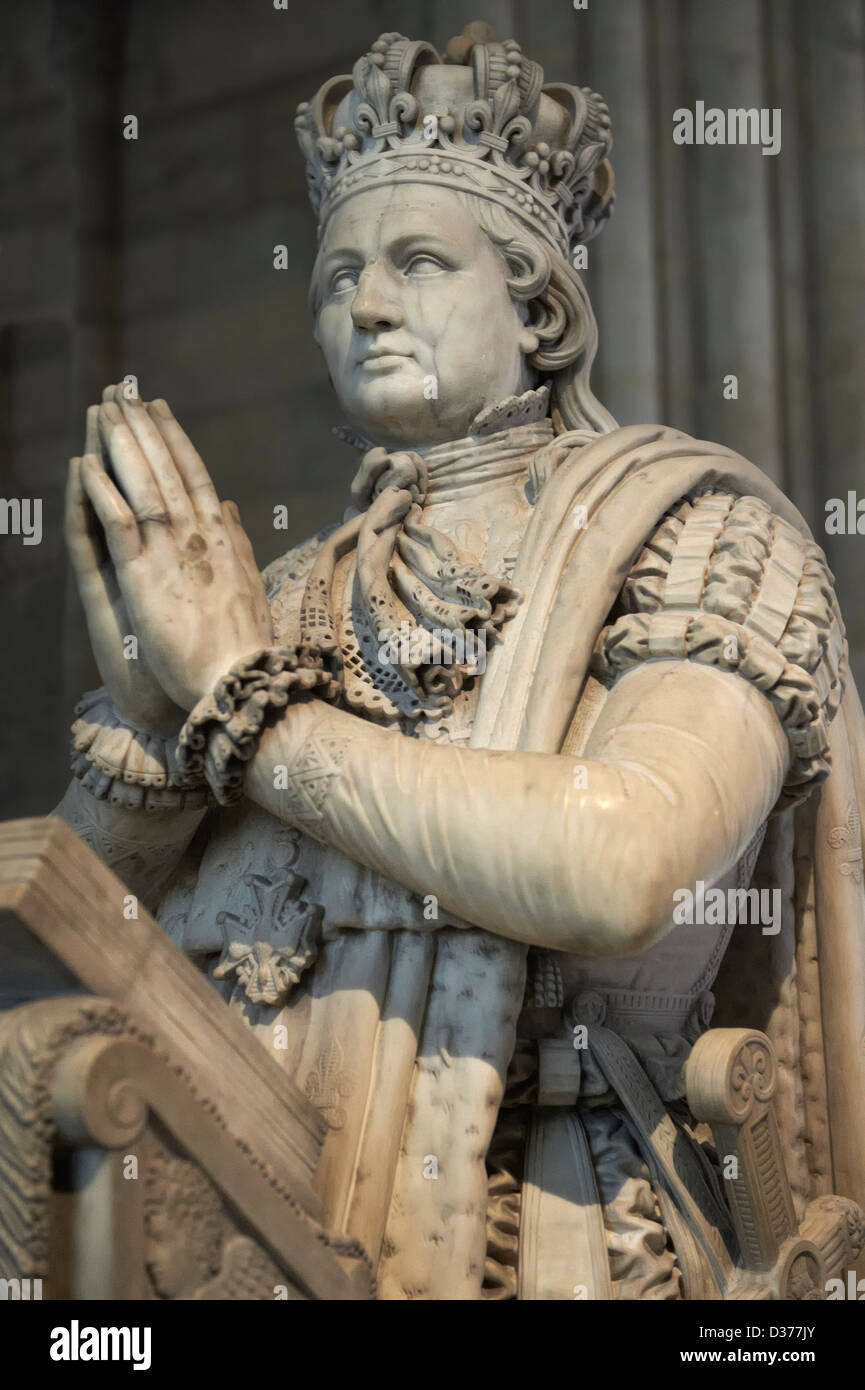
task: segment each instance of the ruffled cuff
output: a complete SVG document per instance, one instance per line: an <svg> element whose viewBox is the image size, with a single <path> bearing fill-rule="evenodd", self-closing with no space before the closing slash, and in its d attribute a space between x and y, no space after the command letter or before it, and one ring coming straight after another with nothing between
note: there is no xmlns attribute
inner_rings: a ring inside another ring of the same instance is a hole
<svg viewBox="0 0 865 1390"><path fill-rule="evenodd" d="M72 774L91 794L119 808L151 811L188 810L203 808L211 802L203 774L192 767L181 767L178 761L178 738L165 739L137 728L119 714L106 690L102 689L85 693L75 710L77 717L72 726Z"/></svg>
<svg viewBox="0 0 865 1390"><path fill-rule="evenodd" d="M294 647L264 650L234 665L212 693L203 698L191 712L179 735L177 757L180 773L194 777L203 773L218 803L226 806L236 803L242 795L244 767L254 754L268 718L288 704L291 696L316 689L321 698L336 699L342 687L335 674L325 666L321 652L308 644L299 644Z"/></svg>

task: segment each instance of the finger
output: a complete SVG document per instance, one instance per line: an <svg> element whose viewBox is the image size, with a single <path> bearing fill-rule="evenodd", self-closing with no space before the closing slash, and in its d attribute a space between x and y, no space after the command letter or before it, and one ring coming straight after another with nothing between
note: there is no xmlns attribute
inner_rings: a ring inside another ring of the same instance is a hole
<svg viewBox="0 0 865 1390"><path fill-rule="evenodd" d="M172 455L178 472L196 511L203 519L211 521L220 519L222 515L218 495L203 460L163 399L152 401L147 407L148 414L159 430Z"/></svg>
<svg viewBox="0 0 865 1390"><path fill-rule="evenodd" d="M191 500L176 466L170 449L137 393L132 395L124 383L115 388L114 401L149 464L169 515L175 521L193 522L195 516Z"/></svg>
<svg viewBox="0 0 865 1390"><path fill-rule="evenodd" d="M65 502L64 531L68 549L77 575L83 578L98 573L107 555L105 545L99 545L99 527L83 487L81 476L82 459L77 457L70 460Z"/></svg>
<svg viewBox="0 0 865 1390"><path fill-rule="evenodd" d="M261 580L253 549L242 523L236 503L227 499L220 504L227 531L235 552L249 578L259 585Z"/></svg>
<svg viewBox="0 0 865 1390"><path fill-rule="evenodd" d="M137 521L143 524L152 523L164 525L170 522L164 499L146 457L117 405L112 401L100 406L98 419L100 436L113 468L117 482Z"/></svg>
<svg viewBox="0 0 865 1390"><path fill-rule="evenodd" d="M95 456L89 455L82 459L80 474L83 487L103 528L109 551L116 567L121 568L136 558L141 553L141 537L134 514Z"/></svg>
<svg viewBox="0 0 865 1390"><path fill-rule="evenodd" d="M93 405L87 408L86 417L86 429L84 451L85 455L93 454L100 455L102 451L102 446L99 434L98 424L99 406Z"/></svg>

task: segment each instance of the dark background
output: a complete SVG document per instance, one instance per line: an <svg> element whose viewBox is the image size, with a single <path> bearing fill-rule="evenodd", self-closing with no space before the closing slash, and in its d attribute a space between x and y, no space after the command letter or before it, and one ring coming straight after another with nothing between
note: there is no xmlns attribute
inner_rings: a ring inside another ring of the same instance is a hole
<svg viewBox="0 0 865 1390"><path fill-rule="evenodd" d="M82 447L84 410L106 384L136 373L144 397L166 396L209 464L220 494L237 500L261 565L342 512L356 456L329 434L338 417L310 328L305 294L316 238L293 128L294 108L390 29L443 46L470 19L485 18L545 67L547 79L594 86L611 105L618 200L612 223L589 250L588 283L601 329L595 391L622 423L662 421L737 448L772 475L805 513L835 568L856 670L865 677L865 624L860 597L864 538L824 536L825 501L864 487L865 371L860 341L865 315L865 7L854 0L591 0L584 11L563 0L331 0L276 10L270 0L5 0L0 51L0 125L3 153L0 211L0 496L42 497L44 536L39 547L0 535L2 816L47 813L66 783L68 726L77 694L97 681L64 554L61 525L66 459ZM750 147L677 147L672 140L672 111L701 99L708 105L782 108L782 152L773 159ZM273 530L273 506L290 506L290 532ZM288 244L291 269L273 269L273 247ZM722 399L722 378L739 376L739 400ZM138 116L139 140L123 140L123 116Z"/></svg>

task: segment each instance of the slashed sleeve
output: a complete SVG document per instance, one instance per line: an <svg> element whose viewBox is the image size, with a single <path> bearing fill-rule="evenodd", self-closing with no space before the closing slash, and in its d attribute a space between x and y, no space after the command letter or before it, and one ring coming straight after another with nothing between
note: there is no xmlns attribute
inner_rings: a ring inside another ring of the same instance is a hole
<svg viewBox="0 0 865 1390"><path fill-rule="evenodd" d="M634 564L609 623L598 636L592 672L609 688L627 671L647 661L680 659L714 666L737 674L761 690L771 703L787 737L791 760L781 799L786 806L802 799L829 774L828 727L842 699L846 668L846 643L832 576L821 548L778 516L759 498L705 490L683 500L665 516Z"/></svg>

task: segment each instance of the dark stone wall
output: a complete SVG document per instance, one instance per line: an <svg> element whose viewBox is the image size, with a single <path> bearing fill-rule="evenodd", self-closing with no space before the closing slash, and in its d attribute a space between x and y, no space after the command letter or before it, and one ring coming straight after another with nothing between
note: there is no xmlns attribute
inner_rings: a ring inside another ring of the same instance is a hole
<svg viewBox="0 0 865 1390"><path fill-rule="evenodd" d="M220 493L237 501L261 565L342 512L356 456L330 434L337 421L324 366L311 337L305 290L316 239L293 129L294 108L390 28L443 44L477 13L454 0L332 0L321 8L293 0L284 11L263 0L7 0L0 64L0 117L7 154L0 209L0 496L40 496L45 531L39 547L0 535L2 815L42 814L56 802L66 781L68 727L76 694L97 681L62 545L62 503L66 460L82 446L84 410L106 384L134 372L146 397L166 396L208 463ZM566 0L491 0L478 11L545 65L548 78L592 84L612 107L618 199L612 224L591 248L588 281L602 332L595 390L622 423L659 419L738 448L778 479L813 523L836 571L860 679L865 675L865 619L858 601L864 539L823 537L824 500L864 486L865 376L860 340L865 304L861 251L865 220L865 28L859 0L724 0L593 0L580 12ZM683 149L672 144L672 110L700 98L718 106L781 106L783 153L768 159L754 149ZM739 375L740 400L723 401L720 381L730 371ZM289 506L290 530L273 530L273 507ZM274 245L289 246L290 269L273 269ZM138 140L123 140L123 117L138 118Z"/></svg>

